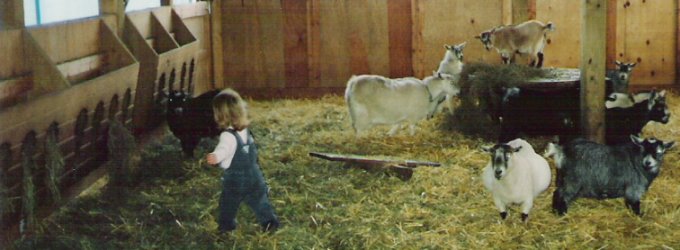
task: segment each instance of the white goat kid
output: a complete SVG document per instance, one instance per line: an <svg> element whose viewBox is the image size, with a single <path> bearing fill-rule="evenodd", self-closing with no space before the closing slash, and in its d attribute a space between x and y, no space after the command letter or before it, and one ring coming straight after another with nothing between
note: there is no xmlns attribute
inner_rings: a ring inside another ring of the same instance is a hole
<svg viewBox="0 0 680 250"><path fill-rule="evenodd" d="M482 178L484 185L492 194L494 202L500 213L502 219L507 218L507 211L506 209L509 204L521 204L522 216L522 221L526 222L535 198L547 189L551 181L551 172L547 161L535 152L532 146L524 140L520 139L516 139L507 143L502 143L482 148L482 150L491 154L491 160L484 169L482 174Z"/></svg>
<svg viewBox="0 0 680 250"><path fill-rule="evenodd" d="M445 89L446 95L446 101L438 108L438 112L446 107L449 111L449 113L453 113L453 97L458 95L460 91L460 87L458 83L464 64L463 61L463 50L467 42L462 43L454 46L444 45L446 51L444 57L440 63L438 68L437 73L446 74L450 75L454 77L454 82L450 87Z"/></svg>
<svg viewBox="0 0 680 250"><path fill-rule="evenodd" d="M499 52L504 63L508 64L514 61L515 54L529 55L531 61L530 66L542 67L543 63L543 52L546 42L547 32L555 30L555 26L550 22L544 25L541 21L531 20L517 25L501 26L483 32L479 35L474 37L481 40L487 50L494 48Z"/></svg>
<svg viewBox="0 0 680 250"><path fill-rule="evenodd" d="M415 77L392 79L376 75L353 76L349 79L345 93L345 97L354 129L358 136L365 130L377 124L393 125L388 135L395 135L400 123L405 121L409 123L411 136L415 133L415 123L426 118L431 118L439 104L445 99L445 93L434 94L430 91L437 87L429 88L426 83L435 86L446 80L442 77L436 76L426 78L425 83Z"/></svg>

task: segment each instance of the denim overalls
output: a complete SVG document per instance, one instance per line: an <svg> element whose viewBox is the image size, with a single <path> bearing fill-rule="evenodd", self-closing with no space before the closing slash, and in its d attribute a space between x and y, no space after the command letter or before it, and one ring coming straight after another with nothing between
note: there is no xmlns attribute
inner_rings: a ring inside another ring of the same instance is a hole
<svg viewBox="0 0 680 250"><path fill-rule="evenodd" d="M236 138L237 144L237 148L231 163L230 167L225 170L222 179L222 191L219 206L219 215L218 222L220 231L230 231L235 229L236 225L235 217L241 202L245 202L255 214L260 224L264 230L274 230L279 227L279 222L269 201L267 193L268 189L258 163L258 155L257 148L253 139L252 134L248 133L247 143L244 143L239 135L232 128L224 131L229 132Z"/></svg>

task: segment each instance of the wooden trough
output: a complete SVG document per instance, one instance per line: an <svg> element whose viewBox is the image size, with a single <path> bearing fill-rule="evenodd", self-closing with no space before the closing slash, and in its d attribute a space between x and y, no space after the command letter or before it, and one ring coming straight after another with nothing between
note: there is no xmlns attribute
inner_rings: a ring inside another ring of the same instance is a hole
<svg viewBox="0 0 680 250"><path fill-rule="evenodd" d="M425 166L438 167L442 165L440 163L408 160L395 160L365 156L353 155L346 155L330 153L310 152L309 155L315 157L331 161L339 161L344 162L350 166L356 166L364 169L379 168L384 168L396 174L401 179L405 181L410 179L413 174L413 169L419 166Z"/></svg>
<svg viewBox="0 0 680 250"><path fill-rule="evenodd" d="M130 126L131 122L132 103L135 93L139 65L114 32L111 24L116 25L111 17L87 19L33 28L23 31L8 31L0 33L1 41L16 41L8 37L20 38L16 44L9 44L14 52L4 51L6 60L16 60L0 64L0 72L3 78L10 78L1 86L9 86L20 98L0 98L4 105L0 111L0 164L8 190L14 213L1 215L5 222L17 222L22 192L22 162L30 161L36 163L37 167L32 177L39 193L44 188L45 140L47 134L55 136L66 166L60 178L62 189L78 181L106 159L106 146L105 135L109 120L116 119ZM48 205L38 201L38 206Z"/></svg>
<svg viewBox="0 0 680 250"><path fill-rule="evenodd" d="M137 87L137 96L135 100L134 129L136 135L154 128L163 121L165 109L165 100L163 93L172 90L182 90L193 94L193 73L195 69L197 54L200 48L197 40L176 12L170 7L161 7L156 9L133 12L126 15L123 40L130 50L140 63L140 68Z"/></svg>

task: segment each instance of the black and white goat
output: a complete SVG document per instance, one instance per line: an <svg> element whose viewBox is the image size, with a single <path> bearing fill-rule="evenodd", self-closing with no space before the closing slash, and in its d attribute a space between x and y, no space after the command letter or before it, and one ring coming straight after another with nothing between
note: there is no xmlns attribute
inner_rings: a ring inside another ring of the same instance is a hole
<svg viewBox="0 0 680 250"><path fill-rule="evenodd" d="M508 64L514 61L515 54L529 55L531 61L530 65L538 68L542 67L544 59L543 51L546 41L547 32L555 30L555 26L550 21L546 24L536 20L531 20L517 25L501 26L483 32L474 38L479 39L484 45L487 50L491 50L491 48L495 48L500 55L504 63Z"/></svg>
<svg viewBox="0 0 680 250"><path fill-rule="evenodd" d="M606 119L606 143L611 145L615 144L628 142L628 136L632 134L636 134L640 133L645 125L651 121L659 122L664 124L668 123L671 115L665 101L665 90L658 92L654 90L648 93L639 93L634 96L618 95L610 95L608 102L619 102L617 98L626 98L625 102L630 103L631 98L633 101L633 105L628 107L615 106L607 109L605 113Z"/></svg>
<svg viewBox="0 0 680 250"><path fill-rule="evenodd" d="M655 178L658 176L665 152L674 146L674 142L667 143L653 138L643 139L632 134L628 143L611 146L600 144L583 139L576 139L568 143L559 150L563 157L556 163L558 167L556 184L557 188L553 195L553 208L557 214L562 215L566 213L570 202L579 197L602 199L624 197L626 206L630 208L636 215L641 215L640 206L640 201Z"/></svg>
<svg viewBox="0 0 680 250"><path fill-rule="evenodd" d="M609 70L606 72L606 76L612 84L610 86L608 83L606 94L614 93L628 93L628 88L631 74L633 69L636 65L636 63L623 63L619 61L615 61L616 68L613 70Z"/></svg>
<svg viewBox="0 0 680 250"><path fill-rule="evenodd" d="M482 174L482 178L484 185L492 194L494 203L499 210L501 218L505 219L507 215L507 206L511 204L521 204L522 214L522 220L526 221L533 204L534 199L549 187L551 180L551 172L547 161L535 152L532 146L524 140L520 139L516 139L512 141L482 148L483 151L490 153L491 160L484 169Z"/></svg>

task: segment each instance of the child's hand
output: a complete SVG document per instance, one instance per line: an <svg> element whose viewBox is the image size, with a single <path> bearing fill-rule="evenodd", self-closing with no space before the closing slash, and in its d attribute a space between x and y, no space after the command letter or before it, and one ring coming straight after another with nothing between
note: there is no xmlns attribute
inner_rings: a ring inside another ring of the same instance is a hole
<svg viewBox="0 0 680 250"><path fill-rule="evenodd" d="M207 163L211 165L214 165L220 163L217 161L217 157L213 154L211 153L207 155L206 158Z"/></svg>

